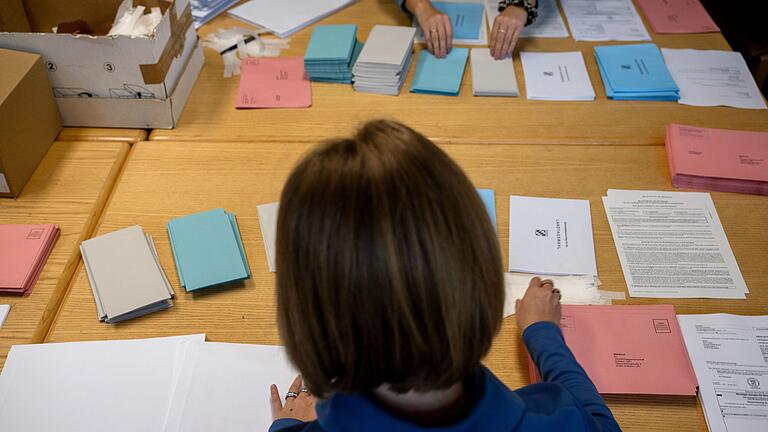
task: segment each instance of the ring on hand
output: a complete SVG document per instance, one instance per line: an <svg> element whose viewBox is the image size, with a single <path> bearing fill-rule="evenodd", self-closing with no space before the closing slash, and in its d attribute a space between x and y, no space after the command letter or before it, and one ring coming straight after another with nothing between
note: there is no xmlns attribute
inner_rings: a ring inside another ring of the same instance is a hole
<svg viewBox="0 0 768 432"><path fill-rule="evenodd" d="M499 29L498 31L501 33L505 33L508 31L505 29Z"/></svg>
<svg viewBox="0 0 768 432"><path fill-rule="evenodd" d="M437 28L432 28L431 27L430 32L437 32Z"/></svg>
<svg viewBox="0 0 768 432"><path fill-rule="evenodd" d="M307 388L303 388L299 391L302 393L305 393L309 395L311 394L309 390Z"/></svg>
<svg viewBox="0 0 768 432"><path fill-rule="evenodd" d="M289 398L296 398L300 395L299 394L295 392L290 391L286 393L285 398L286 402Z"/></svg>

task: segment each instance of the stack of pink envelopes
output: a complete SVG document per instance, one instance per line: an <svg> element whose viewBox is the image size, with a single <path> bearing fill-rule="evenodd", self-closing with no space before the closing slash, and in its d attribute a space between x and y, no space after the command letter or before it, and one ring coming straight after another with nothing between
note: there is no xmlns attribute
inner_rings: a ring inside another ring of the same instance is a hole
<svg viewBox="0 0 768 432"><path fill-rule="evenodd" d="M672 182L675 187L750 194L768 195L768 132L753 132L716 129L670 124L667 128L666 147Z"/></svg>
<svg viewBox="0 0 768 432"><path fill-rule="evenodd" d="M33 288L43 268L59 234L59 225L47 224L40 225L0 225L0 293L9 294L26 294Z"/></svg>

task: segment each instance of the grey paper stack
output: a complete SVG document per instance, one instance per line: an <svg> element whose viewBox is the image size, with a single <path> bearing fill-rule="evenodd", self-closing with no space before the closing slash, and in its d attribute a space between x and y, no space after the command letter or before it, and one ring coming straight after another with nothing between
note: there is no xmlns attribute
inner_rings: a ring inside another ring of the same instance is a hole
<svg viewBox="0 0 768 432"><path fill-rule="evenodd" d="M512 58L507 58L500 60L496 60L491 56L489 48L473 48L471 52L473 95L478 96L517 97L519 92Z"/></svg>
<svg viewBox="0 0 768 432"><path fill-rule="evenodd" d="M413 45L416 29L412 27L377 25L372 29L366 42L353 68L354 82L354 90L361 92L394 95L398 95L403 84L412 60Z"/></svg>
<svg viewBox="0 0 768 432"><path fill-rule="evenodd" d="M133 226L84 241L80 247L86 271L94 296L100 320L109 323L116 323L172 307L173 290L161 267L152 238L142 230L141 226Z"/></svg>

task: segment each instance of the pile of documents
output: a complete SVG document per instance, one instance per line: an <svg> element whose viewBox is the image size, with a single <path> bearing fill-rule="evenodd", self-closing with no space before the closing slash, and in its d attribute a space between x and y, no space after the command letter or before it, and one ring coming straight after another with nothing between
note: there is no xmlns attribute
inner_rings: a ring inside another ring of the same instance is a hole
<svg viewBox="0 0 768 432"><path fill-rule="evenodd" d="M56 431L94 431L107 429L117 432L144 431L171 432L207 432L218 430L237 432L267 431L272 422L268 387L275 383L281 393L285 393L297 373L288 361L282 346L271 346L205 342L205 334L152 339L19 345L11 348L0 379L0 430L33 432ZM45 415L40 415L40 407L46 407Z"/></svg>
<svg viewBox="0 0 768 432"><path fill-rule="evenodd" d="M60 231L58 225L50 224L40 225L0 225L0 293L7 294L25 294L31 291L38 279L46 262Z"/></svg>
<svg viewBox="0 0 768 432"><path fill-rule="evenodd" d="M410 91L414 93L458 96L460 90L468 55L468 48L454 47L446 57L442 58L438 58L428 51L423 49L420 53Z"/></svg>
<svg viewBox="0 0 768 432"><path fill-rule="evenodd" d="M315 27L304 57L304 66L309 79L313 81L340 83L352 83L352 69L363 47L356 37L357 25L329 25Z"/></svg>
<svg viewBox="0 0 768 432"><path fill-rule="evenodd" d="M678 320L699 386L699 397L710 432L752 432L768 430L768 414L765 409L768 396L768 362L765 342L768 338L768 316L742 316L726 314L707 314L703 315L678 315Z"/></svg>
<svg viewBox="0 0 768 432"><path fill-rule="evenodd" d="M671 124L667 126L666 147L673 187L702 189L727 192L768 195L768 132L735 131Z"/></svg>
<svg viewBox="0 0 768 432"><path fill-rule="evenodd" d="M205 24L223 12L231 6L238 2L238 0L190 0L191 10L195 28L198 28Z"/></svg>
<svg viewBox="0 0 768 432"><path fill-rule="evenodd" d="M562 310L561 326L566 343L599 392L605 394L679 395L696 396L697 382L676 317L674 307L670 305L638 306L593 306L563 305ZM533 382L542 381L536 366L529 358L529 368Z"/></svg>
<svg viewBox="0 0 768 432"><path fill-rule="evenodd" d="M486 96L517 97L519 93L513 62L511 58L496 60L491 56L489 48L473 48L471 52L472 84L474 96Z"/></svg>
<svg viewBox="0 0 768 432"><path fill-rule="evenodd" d="M680 99L679 90L665 64L662 54L655 44L638 44L632 45L595 46L595 55L608 98L618 100L635 100L676 101Z"/></svg>
<svg viewBox="0 0 768 432"><path fill-rule="evenodd" d="M249 279L251 274L245 253L235 215L220 208L181 217L168 222L167 226L180 282L187 292L200 289Z"/></svg>
<svg viewBox="0 0 768 432"><path fill-rule="evenodd" d="M697 33L718 32L719 29L699 0L636 0L643 11L655 33L662 34Z"/></svg>
<svg viewBox="0 0 768 432"><path fill-rule="evenodd" d="M229 15L242 21L265 28L279 37L284 38L345 7L355 2L355 0L251 0L230 10Z"/></svg>
<svg viewBox="0 0 768 432"><path fill-rule="evenodd" d="M766 104L742 55L738 52L710 50L678 49L661 48L666 65L680 90L680 98L679 103L696 106L728 106L747 109L766 109Z"/></svg>
<svg viewBox="0 0 768 432"><path fill-rule="evenodd" d="M612 40L629 41L652 40L631 0L560 0L573 36L576 41L607 41Z"/></svg>
<svg viewBox="0 0 768 432"><path fill-rule="evenodd" d="M247 58L242 61L240 81L236 105L237 108L306 108L312 105L311 84L305 73L303 58L299 57L281 57L277 58Z"/></svg>
<svg viewBox="0 0 768 432"><path fill-rule="evenodd" d="M145 233L140 226L132 226L84 241L80 247L87 276L89 280L96 304L99 320L109 323L115 323L169 308L173 305L172 299L174 293L170 284L163 271L151 236Z"/></svg>
<svg viewBox="0 0 768 432"><path fill-rule="evenodd" d="M462 45L486 45L488 41L484 7L481 3L458 0L449 0L432 2L433 7L447 16L451 23L451 28L453 32L453 44ZM423 29L419 29L416 39L417 42L424 43L425 39ZM413 23L414 28L418 26L418 23L414 16Z"/></svg>
<svg viewBox="0 0 768 432"><path fill-rule="evenodd" d="M532 100L567 101L592 101L596 98L581 51L574 52L520 52L524 74L527 99Z"/></svg>
<svg viewBox="0 0 768 432"><path fill-rule="evenodd" d="M414 38L416 30L414 28L382 25L376 25L372 29L353 69L355 91L392 95L398 95L405 79L412 60Z"/></svg>
<svg viewBox="0 0 768 432"><path fill-rule="evenodd" d="M712 199L707 193L653 191L608 190L607 196L602 198L630 296L635 297L744 299L748 290L730 246Z"/></svg>

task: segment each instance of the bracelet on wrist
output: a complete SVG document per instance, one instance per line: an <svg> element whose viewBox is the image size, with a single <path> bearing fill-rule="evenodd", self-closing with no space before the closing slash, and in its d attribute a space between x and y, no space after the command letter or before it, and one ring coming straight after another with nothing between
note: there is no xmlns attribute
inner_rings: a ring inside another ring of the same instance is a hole
<svg viewBox="0 0 768 432"><path fill-rule="evenodd" d="M527 15L525 26L529 26L531 24L535 22L538 17L538 12L537 7L539 3L533 4L531 0L501 0L499 2L498 11L501 12L510 6L523 8Z"/></svg>

